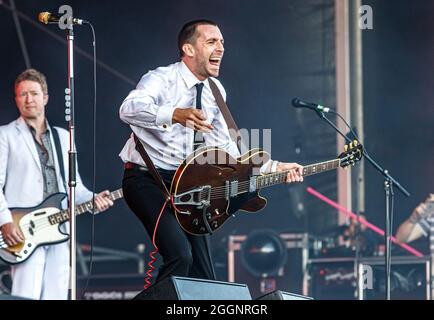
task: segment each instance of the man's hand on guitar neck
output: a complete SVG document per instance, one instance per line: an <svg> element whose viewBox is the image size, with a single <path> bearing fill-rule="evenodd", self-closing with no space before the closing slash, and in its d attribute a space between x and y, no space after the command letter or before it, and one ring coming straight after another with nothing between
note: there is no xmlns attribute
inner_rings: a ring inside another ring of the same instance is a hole
<svg viewBox="0 0 434 320"><path fill-rule="evenodd" d="M276 168L277 173L278 172L287 171L289 170L286 181L286 183L297 182L302 182L303 180L303 176L302 174L303 170L303 166L302 166L297 163L287 163L279 162Z"/></svg>
<svg viewBox="0 0 434 320"><path fill-rule="evenodd" d="M3 238L5 243L9 246L13 246L18 244L24 242L24 236L19 228L13 223L6 223L0 227Z"/></svg>
<svg viewBox="0 0 434 320"><path fill-rule="evenodd" d="M110 198L110 191L106 190L105 190L96 195L95 198L96 212L99 213L104 211L110 208L114 204L112 200Z"/></svg>

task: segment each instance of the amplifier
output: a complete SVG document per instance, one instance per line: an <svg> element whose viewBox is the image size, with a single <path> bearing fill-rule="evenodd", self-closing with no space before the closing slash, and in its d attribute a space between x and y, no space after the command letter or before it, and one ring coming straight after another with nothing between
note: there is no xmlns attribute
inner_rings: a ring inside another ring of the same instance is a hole
<svg viewBox="0 0 434 320"><path fill-rule="evenodd" d="M341 257L343 258L320 258L310 259L308 264L309 284L309 295L316 299L337 300L384 300L386 296L385 291L385 278L384 257L361 257L357 264L355 258ZM391 273L391 300L431 300L430 268L430 257L393 256L392 258ZM358 274L354 273L357 269Z"/></svg>
<svg viewBox="0 0 434 320"><path fill-rule="evenodd" d="M229 236L228 247L228 282L246 283L249 287L252 297L256 298L270 292L277 290L282 290L299 294L307 294L307 284L304 280L308 255L308 235L304 233L276 233L270 230L256 230L248 235L233 235Z"/></svg>

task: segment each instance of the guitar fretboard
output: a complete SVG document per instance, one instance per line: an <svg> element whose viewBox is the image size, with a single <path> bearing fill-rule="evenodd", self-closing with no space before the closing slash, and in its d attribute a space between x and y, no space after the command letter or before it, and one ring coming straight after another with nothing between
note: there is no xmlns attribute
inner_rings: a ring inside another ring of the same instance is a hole
<svg viewBox="0 0 434 320"><path fill-rule="evenodd" d="M323 172L332 170L338 168L340 165L340 159L336 159L327 161L315 164L304 166L302 174L303 176L307 176ZM286 182L287 175L289 171L278 172L269 174L262 176L257 177L257 189L283 183Z"/></svg>
<svg viewBox="0 0 434 320"><path fill-rule="evenodd" d="M55 214L53 214L47 217L50 224L54 225L55 224L59 224L65 222L69 220L69 214L68 209L59 212ZM75 213L76 211L76 215L79 215L84 213L93 209L93 200L91 200L76 206ZM123 192L121 188L110 193L109 198L113 201L114 201L123 197Z"/></svg>

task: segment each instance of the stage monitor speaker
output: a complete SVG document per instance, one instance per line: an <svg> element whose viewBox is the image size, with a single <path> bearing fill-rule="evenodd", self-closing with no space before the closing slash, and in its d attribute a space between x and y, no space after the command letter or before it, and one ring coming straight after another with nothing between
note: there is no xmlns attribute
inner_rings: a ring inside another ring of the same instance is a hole
<svg viewBox="0 0 434 320"><path fill-rule="evenodd" d="M173 277L164 280L139 293L133 300L252 300L248 287L244 284L233 283L201 279L181 277Z"/></svg>
<svg viewBox="0 0 434 320"><path fill-rule="evenodd" d="M278 290L274 290L276 291L271 292L260 297L255 300L313 300L313 298L307 296L290 293Z"/></svg>

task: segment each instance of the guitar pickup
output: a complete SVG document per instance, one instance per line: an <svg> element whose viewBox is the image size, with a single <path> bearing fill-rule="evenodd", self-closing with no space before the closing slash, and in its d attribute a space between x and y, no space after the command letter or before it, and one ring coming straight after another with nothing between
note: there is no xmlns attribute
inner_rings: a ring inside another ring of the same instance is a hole
<svg viewBox="0 0 434 320"><path fill-rule="evenodd" d="M236 180L230 182L230 195L231 199L232 197L236 197L238 194L238 181Z"/></svg>
<svg viewBox="0 0 434 320"><path fill-rule="evenodd" d="M238 189L239 184L237 180L233 180L235 181L226 181L225 184L225 199L228 200L231 198L235 197L239 194Z"/></svg>
<svg viewBox="0 0 434 320"><path fill-rule="evenodd" d="M251 193L256 191L257 189L257 176L251 176L249 180L249 192L251 192Z"/></svg>

